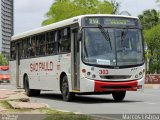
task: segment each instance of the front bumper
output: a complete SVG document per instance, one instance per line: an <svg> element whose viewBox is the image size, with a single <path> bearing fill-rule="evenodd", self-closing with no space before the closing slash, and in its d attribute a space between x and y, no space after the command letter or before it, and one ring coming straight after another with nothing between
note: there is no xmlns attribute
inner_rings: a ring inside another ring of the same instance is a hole
<svg viewBox="0 0 160 120"><path fill-rule="evenodd" d="M136 91L137 89L141 89L142 87L142 85L138 85L138 81L136 80L129 81L115 82L109 82L97 81L96 79L94 89L95 92L100 92L115 91Z"/></svg>
<svg viewBox="0 0 160 120"><path fill-rule="evenodd" d="M101 93L105 92L120 91L133 91L142 90L144 85L144 79L145 77L142 78L137 80L120 81L104 81L96 79L97 80L93 80L86 78L82 78L80 84L80 93L91 93L89 92L93 93L95 92L97 93L101 92Z"/></svg>

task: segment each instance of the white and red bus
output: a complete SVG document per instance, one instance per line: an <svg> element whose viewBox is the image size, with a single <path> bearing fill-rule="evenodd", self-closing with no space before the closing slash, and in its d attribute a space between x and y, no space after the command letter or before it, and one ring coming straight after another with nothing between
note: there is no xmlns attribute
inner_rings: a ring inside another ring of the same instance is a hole
<svg viewBox="0 0 160 120"><path fill-rule="evenodd" d="M35 95L39 95L41 90L50 90L61 91L63 99L67 101L71 100L77 94L102 94L100 93L112 94L114 100L119 101L123 100L127 91L136 91L143 88L145 74L144 41L142 35L142 29L140 24L138 18L134 17L117 15L103 15L84 15L75 17L65 20L59 22L17 35L13 36L11 42L11 48L10 71L12 82L18 86L16 87L24 88L28 96Z"/></svg>
<svg viewBox="0 0 160 120"><path fill-rule="evenodd" d="M10 81L9 68L9 66L0 66L0 83L9 83Z"/></svg>

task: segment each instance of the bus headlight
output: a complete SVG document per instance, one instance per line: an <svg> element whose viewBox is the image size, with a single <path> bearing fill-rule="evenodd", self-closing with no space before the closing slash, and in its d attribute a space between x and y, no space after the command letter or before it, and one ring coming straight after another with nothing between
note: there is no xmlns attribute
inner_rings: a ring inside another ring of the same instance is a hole
<svg viewBox="0 0 160 120"><path fill-rule="evenodd" d="M144 73L141 72L139 72L139 76L140 76Z"/></svg>
<svg viewBox="0 0 160 120"><path fill-rule="evenodd" d="M86 73L86 69L82 69L82 73Z"/></svg>
<svg viewBox="0 0 160 120"><path fill-rule="evenodd" d="M135 75L136 80L137 79L141 79L143 77L144 73L145 72L141 71L139 73Z"/></svg>
<svg viewBox="0 0 160 120"><path fill-rule="evenodd" d="M87 75L90 76L91 74L91 72L87 72Z"/></svg>
<svg viewBox="0 0 160 120"><path fill-rule="evenodd" d="M136 73L135 78L138 78L138 74L137 75Z"/></svg>
<svg viewBox="0 0 160 120"><path fill-rule="evenodd" d="M96 75L94 74L93 73L92 78L96 78Z"/></svg>

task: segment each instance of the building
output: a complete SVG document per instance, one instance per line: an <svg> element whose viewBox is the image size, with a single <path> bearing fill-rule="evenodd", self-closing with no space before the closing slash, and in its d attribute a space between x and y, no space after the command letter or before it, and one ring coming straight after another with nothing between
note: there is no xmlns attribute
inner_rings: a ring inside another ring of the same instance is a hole
<svg viewBox="0 0 160 120"><path fill-rule="evenodd" d="M2 53L8 60L9 58L10 48L10 44L11 36L12 36L14 32L13 27L14 29L13 25L14 27L13 16L13 9L14 3L13 5L13 0L0 0L0 11L1 15L0 20L0 53Z"/></svg>

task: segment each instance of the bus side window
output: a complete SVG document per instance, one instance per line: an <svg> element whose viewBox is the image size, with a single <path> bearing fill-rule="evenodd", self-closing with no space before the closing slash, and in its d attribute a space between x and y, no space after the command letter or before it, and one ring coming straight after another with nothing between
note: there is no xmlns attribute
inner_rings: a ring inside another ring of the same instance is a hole
<svg viewBox="0 0 160 120"><path fill-rule="evenodd" d="M15 42L12 42L11 45L11 60L15 60L16 58L16 49Z"/></svg>
<svg viewBox="0 0 160 120"><path fill-rule="evenodd" d="M23 59L25 55L24 51L25 47L25 43L24 45L25 40L23 38L22 41L22 45L21 58Z"/></svg>
<svg viewBox="0 0 160 120"><path fill-rule="evenodd" d="M66 53L71 52L71 41L70 32L70 28L65 28L61 30L58 32L58 39L59 49L60 53Z"/></svg>
<svg viewBox="0 0 160 120"><path fill-rule="evenodd" d="M26 50L26 58L29 58L30 56L30 38L26 38L26 47L27 45Z"/></svg>
<svg viewBox="0 0 160 120"><path fill-rule="evenodd" d="M31 47L30 56L33 57L36 55L36 37L34 36L32 37L31 38Z"/></svg>
<svg viewBox="0 0 160 120"><path fill-rule="evenodd" d="M19 43L20 46L19 47L20 51L19 49L19 55L20 53L19 58L22 59L23 57L22 49L23 50L22 44L22 40L20 40Z"/></svg>
<svg viewBox="0 0 160 120"><path fill-rule="evenodd" d="M27 43L28 47L28 58L30 58L32 53L31 52L31 38L28 39L28 45Z"/></svg>
<svg viewBox="0 0 160 120"><path fill-rule="evenodd" d="M26 38L22 40L22 58L25 58L23 59L27 58L27 50L28 52L27 45L27 38Z"/></svg>
<svg viewBox="0 0 160 120"><path fill-rule="evenodd" d="M46 35L46 44L45 42L46 50L46 54L49 54L49 42L50 36L50 32L47 32Z"/></svg>
<svg viewBox="0 0 160 120"><path fill-rule="evenodd" d="M56 54L57 49L56 45L55 36L55 32L53 31L51 31L46 34L47 35L46 40L46 50L47 54Z"/></svg>
<svg viewBox="0 0 160 120"><path fill-rule="evenodd" d="M45 34L43 33L39 35L36 37L36 47L37 45L36 50L36 55L37 55L41 56L46 54L46 50L45 41Z"/></svg>
<svg viewBox="0 0 160 120"><path fill-rule="evenodd" d="M36 40L36 56L40 55L39 54L39 38L38 40L39 36L37 34L35 38Z"/></svg>

